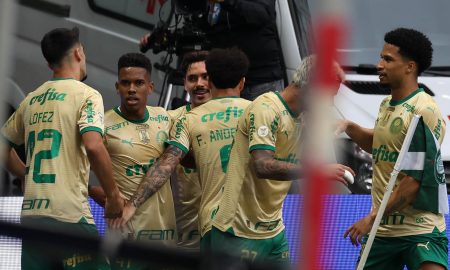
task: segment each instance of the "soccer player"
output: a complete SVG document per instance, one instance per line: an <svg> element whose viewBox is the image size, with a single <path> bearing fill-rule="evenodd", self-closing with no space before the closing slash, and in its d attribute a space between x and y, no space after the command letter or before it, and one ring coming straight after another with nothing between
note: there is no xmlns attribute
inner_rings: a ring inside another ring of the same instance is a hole
<svg viewBox="0 0 450 270"><path fill-rule="evenodd" d="M229 153L236 129L237 121L250 102L239 97L240 92L243 88L249 63L247 58L243 52L237 49L213 49L206 60L206 68L209 78L209 83L213 99L206 103L196 108L178 120L171 132L169 144L163 155L149 171L130 202L125 206L124 217L129 213L133 214L135 210L150 197L166 182L176 166L191 149L195 158L195 163L199 174L202 193L199 214L199 224L202 237L200 245L202 251L208 250L210 241L209 234L211 227L211 220L221 195L224 178L227 168Z"/></svg>
<svg viewBox="0 0 450 270"><path fill-rule="evenodd" d="M177 228L179 237L178 240L178 246L183 248L197 250L199 249L200 241L200 236L198 228L198 214L201 196L201 189L198 174L195 168L188 168L181 165L177 165L176 174L176 193L174 191ZM175 110L168 111L175 123L178 118L183 116L194 108L199 106L205 103L211 99L211 94L208 83L208 77L205 65L205 61L208 55L208 51L194 51L184 55L181 65L181 70L184 75L184 87L191 98L190 103Z"/></svg>
<svg viewBox="0 0 450 270"><path fill-rule="evenodd" d="M118 80L115 85L121 101L120 106L106 112L105 117L105 145L111 157L114 177L122 194L128 199L134 194L145 174L161 155L164 149L164 143L167 139L172 123L170 116L163 108L147 106L147 99L153 90L154 86L151 80L151 72L152 68L150 60L141 53L128 53L121 56L118 62ZM170 183L165 183L154 196L138 207L135 214L128 223L124 232L128 238L136 240L175 246L177 240L174 206ZM118 260L115 265L122 269L130 269L135 267L132 262L125 260Z"/></svg>
<svg viewBox="0 0 450 270"><path fill-rule="evenodd" d="M418 75L431 66L432 58L432 45L428 38L422 33L412 29L399 28L385 34L384 39L385 43L380 54L381 59L377 65L380 83L391 89L391 94L382 101L374 129L363 128L350 121L343 121L340 129L344 131L363 149L373 155L372 211L365 217L358 221L346 230L344 237L349 236L352 243L357 246L369 232L373 224L389 180L409 126L414 114L418 114L422 116L426 125L432 130L436 139L442 144L445 132L445 122L436 103L423 89L418 87ZM447 269L448 259L447 237L445 231L446 227L444 217L440 214L414 208L412 204L417 197L421 184L418 180L402 172L398 176L398 180L389 200L364 269L403 269L405 264L410 269Z"/></svg>
<svg viewBox="0 0 450 270"><path fill-rule="evenodd" d="M282 219L282 206L291 184L291 180L298 179L302 168L298 163L298 142L301 138L302 118L299 114L305 109L300 107L308 95L308 85L316 57L306 57L295 73L292 81L281 93L271 92L259 96L244 112L239 121L225 179L224 193L217 208L217 213L213 220L213 226L211 232L212 250L226 252L245 259L254 260L266 260L283 264L289 263L289 252ZM352 172L351 168L338 164L330 164L324 169L331 178L343 182L344 169ZM342 70L336 66L337 73L342 76Z"/></svg>
<svg viewBox="0 0 450 270"><path fill-rule="evenodd" d="M33 225L38 224L59 227L71 232L97 234L87 197L87 188L89 173L89 161L106 194L106 204L105 217L110 218L120 216L124 202L113 180L111 169L111 162L102 140L104 125L103 121L104 113L102 97L97 91L81 82L86 78L86 59L83 48L79 40L79 32L77 28L70 29L58 28L46 33L41 42L42 52L50 68L53 72L53 77L28 95L2 129L2 135L13 145L25 144L27 149L25 190L20 223ZM71 253L66 251L58 260L57 266L46 260L56 255L34 245L26 239L22 241L22 269L54 269L54 267L76 269L100 269L104 266L98 265L94 256L81 250Z"/></svg>

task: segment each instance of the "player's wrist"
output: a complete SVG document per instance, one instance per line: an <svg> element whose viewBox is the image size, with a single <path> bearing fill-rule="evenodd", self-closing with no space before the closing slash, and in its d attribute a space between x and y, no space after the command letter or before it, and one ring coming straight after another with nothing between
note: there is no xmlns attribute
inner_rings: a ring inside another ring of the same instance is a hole
<svg viewBox="0 0 450 270"><path fill-rule="evenodd" d="M107 192L105 191L106 198L109 200L111 200L116 199L122 197L120 196L120 192L119 190L116 185L116 187L109 192Z"/></svg>
<svg viewBox="0 0 450 270"><path fill-rule="evenodd" d="M378 212L376 208L373 210L372 210L368 216L372 224L374 221L375 221L377 213Z"/></svg>

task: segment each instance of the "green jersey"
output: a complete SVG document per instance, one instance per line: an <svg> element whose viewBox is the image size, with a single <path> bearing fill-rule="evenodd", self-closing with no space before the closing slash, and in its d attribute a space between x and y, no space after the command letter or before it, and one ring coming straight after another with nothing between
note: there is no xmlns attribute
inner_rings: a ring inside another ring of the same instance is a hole
<svg viewBox="0 0 450 270"><path fill-rule="evenodd" d="M163 108L148 106L143 120L127 120L118 107L105 113L105 134L104 141L112 161L113 175L121 193L130 199L136 190L148 170L162 154L164 149L164 143L167 139L172 122L170 117ZM141 206L137 210L135 214L128 223L129 233L128 237L139 240L153 240L167 245L176 244L176 230L175 217L172 193L170 182L168 182Z"/></svg>
<svg viewBox="0 0 450 270"><path fill-rule="evenodd" d="M176 197L175 203L175 207L177 228L179 236L178 241L178 246L185 248L189 248L198 249L200 244L200 237L198 227L198 215L200 204L201 194L200 181L196 169L187 168L179 164L176 169L176 179L174 196ZM167 111L171 117L175 124L176 120L184 115L191 110L190 103L175 110Z"/></svg>
<svg viewBox="0 0 450 270"><path fill-rule="evenodd" d="M265 239L274 237L283 231L284 227L282 219L282 205L290 187L292 181L278 181L258 178L250 163L251 157L250 152L254 150L272 150L276 159L292 163L298 163L297 153L298 142L300 135L301 123L290 110L286 103L279 93L270 92L260 96L247 108L239 121L231 154L225 181L225 190L219 205L217 214L213 221L213 226L224 232L226 231L234 233L234 235L250 239Z"/></svg>
<svg viewBox="0 0 450 270"><path fill-rule="evenodd" d="M87 198L87 187L90 167L81 136L84 132L93 131L103 134L104 125L103 121L104 113L102 97L97 91L83 83L73 79L56 79L46 82L34 91L29 94L3 127L2 134L7 140L16 145L26 144L26 176L24 197L21 216L44 216L53 218L63 222L76 223L81 221L90 223L94 223Z"/></svg>
<svg viewBox="0 0 450 270"><path fill-rule="evenodd" d="M372 207L378 207L381 203L386 187L388 183L408 129L414 114L418 114L423 116L424 122L433 132L438 140L441 144L445 133L445 122L442 118L439 108L432 98L421 89L418 89L409 96L402 100L398 101L393 101L391 96L386 97L381 104L374 130L372 154L373 160L373 176L372 199ZM410 205L402 210L386 217L382 221L376 236L404 236L431 233L436 226L441 232L445 229L445 222L444 217L440 214L415 209ZM400 172L397 179L397 186L405 174Z"/></svg>
<svg viewBox="0 0 450 270"><path fill-rule="evenodd" d="M235 132L238 118L241 116L244 110L251 102L237 97L225 97L223 98L213 99L189 112L183 117L179 119L172 130L169 143L178 147L186 153L192 148L195 159L196 165L200 178L200 183L202 194L200 205L199 217L200 231L202 236L211 229L211 218L221 196L229 157L229 153Z"/></svg>

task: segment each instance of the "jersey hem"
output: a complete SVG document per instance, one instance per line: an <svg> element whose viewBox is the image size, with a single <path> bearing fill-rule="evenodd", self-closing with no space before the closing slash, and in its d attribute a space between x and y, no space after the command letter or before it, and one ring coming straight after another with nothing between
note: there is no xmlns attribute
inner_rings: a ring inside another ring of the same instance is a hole
<svg viewBox="0 0 450 270"><path fill-rule="evenodd" d="M13 148L18 146L18 145L14 143L7 138L3 135L0 136L1 138L1 139L11 147Z"/></svg>
<svg viewBox="0 0 450 270"><path fill-rule="evenodd" d="M395 237L414 236L418 235L429 234L433 233L436 230L440 232L441 233L446 231L446 227L444 224L443 228L439 228L438 226L433 227L435 228L430 228L427 230L424 229L420 230L416 230L413 232L396 233L395 235L391 234L385 234L382 232L377 232L376 237L390 237L388 238Z"/></svg>
<svg viewBox="0 0 450 270"><path fill-rule="evenodd" d="M95 227L95 222L93 218L94 217L85 216L81 216L81 218L75 219L65 219L60 216L54 215L45 215L27 214L23 214L23 211L21 214L21 218L51 218L56 220L62 222L77 224L85 224L94 225ZM84 218L86 222L79 222Z"/></svg>
<svg viewBox="0 0 450 270"><path fill-rule="evenodd" d="M262 233L257 235L253 233L248 234L244 233L242 233L234 228L233 226L229 226L227 230L223 226L216 224L212 224L212 227L214 227L219 230L225 233L229 233L233 235L237 237L239 237L252 240L262 240L272 238L276 236L285 230L285 226L282 222L282 225L277 229L269 232L271 233L262 235ZM230 233L230 228L234 233L235 234Z"/></svg>

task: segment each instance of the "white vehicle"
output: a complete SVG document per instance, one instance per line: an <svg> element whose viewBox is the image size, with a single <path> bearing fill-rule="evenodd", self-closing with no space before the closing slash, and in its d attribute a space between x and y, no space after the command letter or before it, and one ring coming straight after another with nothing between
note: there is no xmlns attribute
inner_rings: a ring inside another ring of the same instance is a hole
<svg viewBox="0 0 450 270"><path fill-rule="evenodd" d="M27 93L33 90L52 75L40 51L40 41L44 33L55 27L79 27L82 41L85 47L88 63L88 78L87 83L102 93L106 110L119 103L114 86L117 76L117 61L120 55L127 52L138 51L139 38L153 28L161 20L174 22L172 2L167 0L128 1L124 0L18 0L17 28L15 34L13 57L13 65L8 82L9 95L8 100L11 110L15 109ZM348 25L350 25L348 46L339 48L344 64L354 70L347 74L347 83L342 86L335 102L335 106L341 117L350 119L365 127L373 127L381 100L390 92L380 88L374 66L379 61L379 53L384 43L383 39L384 33L400 26L414 28L427 34L434 45L434 65L419 78L420 85L433 95L441 110L448 128L450 113L450 31L447 27L449 21L446 11L450 9L450 2L443 0L430 2L418 0L400 0L396 1L380 0L348 0L340 4L346 4ZM310 27L316 20L319 0L277 0L277 22L287 76L287 80L300 62L302 57L310 51L308 38ZM349 140L345 138L345 163L351 166L357 173L355 184L350 187L354 193L366 193L370 191L371 183L371 155L363 151ZM152 76L156 86L156 90L149 100L150 105L165 104L158 101L164 82L165 73L155 69ZM450 130L445 136L441 151L448 183L450 183ZM153 63L161 62L165 55L148 53ZM170 97L183 97L183 87L175 87ZM406 6L409 12L399 12Z"/></svg>

